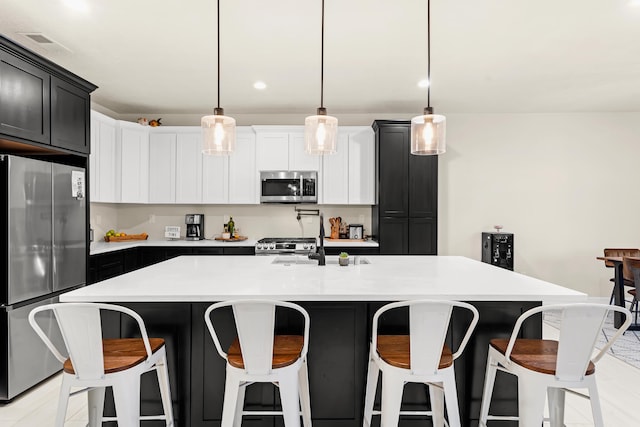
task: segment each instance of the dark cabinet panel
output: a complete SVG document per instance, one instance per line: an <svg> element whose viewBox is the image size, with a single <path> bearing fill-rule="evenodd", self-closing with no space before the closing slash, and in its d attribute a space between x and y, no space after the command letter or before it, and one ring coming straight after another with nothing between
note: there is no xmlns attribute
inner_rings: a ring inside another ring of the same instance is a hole
<svg viewBox="0 0 640 427"><path fill-rule="evenodd" d="M438 177L438 156L415 156L410 154L410 121L374 121L373 127L376 132L376 168L378 204L372 208L372 232L379 242L381 255L394 254L418 254L433 255L437 254Z"/></svg>
<svg viewBox="0 0 640 427"><path fill-rule="evenodd" d="M423 156L409 155L409 195L408 200L410 217L428 217L433 218L437 217L438 198L438 156Z"/></svg>
<svg viewBox="0 0 640 427"><path fill-rule="evenodd" d="M437 236L433 235L437 232L437 223L435 219L431 218L408 218L408 254L413 255L432 255L437 253L437 247L433 245L437 240Z"/></svg>
<svg viewBox="0 0 640 427"><path fill-rule="evenodd" d="M224 255L255 255L255 248L253 247L224 247ZM213 249L215 248L210 248Z"/></svg>
<svg viewBox="0 0 640 427"><path fill-rule="evenodd" d="M382 217L384 218L380 218L380 226L378 235L380 244L379 249L381 255L396 255L407 254L409 249L408 230L408 218Z"/></svg>
<svg viewBox="0 0 640 427"><path fill-rule="evenodd" d="M90 114L90 97L87 92L77 87L55 77L51 77L51 145L88 154L90 150L89 120Z"/></svg>
<svg viewBox="0 0 640 427"><path fill-rule="evenodd" d="M188 255L255 255L254 247L188 247L145 247L133 248L115 251L102 254L91 255L89 258L89 276L88 283L95 283L110 278L179 256Z"/></svg>
<svg viewBox="0 0 640 427"><path fill-rule="evenodd" d="M344 251L350 255L379 255L379 247L370 247L352 246L336 247L332 246L330 247L325 247L325 251L326 255L338 255Z"/></svg>
<svg viewBox="0 0 640 427"><path fill-rule="evenodd" d="M366 363L366 306L360 303L328 303L315 302L301 304L311 316L308 361L311 404L313 422L324 421L333 426L355 426L361 424L361 411ZM217 353L202 318L208 304L194 304L192 322L193 364L191 382L191 395L200 397L192 401L192 425L219 427L223 402L225 375L225 362ZM247 388L245 410L280 410L279 391L270 384L255 384ZM223 348L227 348L236 334L231 309L215 312L213 320ZM278 311L276 321L278 333L302 333L302 323L298 314ZM283 426L282 417L269 417L247 416L243 418L243 424L265 427Z"/></svg>
<svg viewBox="0 0 640 427"><path fill-rule="evenodd" d="M7 145L10 152L25 152L21 144L39 147L40 151L50 152L66 156L80 155L86 157L90 150L90 94L96 86L52 62L0 35L0 140ZM76 159L69 162L76 163Z"/></svg>
<svg viewBox="0 0 640 427"><path fill-rule="evenodd" d="M18 138L45 144L50 144L50 77L48 73L29 63L0 50L0 133Z"/></svg>
<svg viewBox="0 0 640 427"><path fill-rule="evenodd" d="M380 142L379 149L379 180L380 182L378 198L380 207L380 214L383 216L391 216L404 217L408 216L408 177L407 173L408 167L408 161L407 154L409 137L408 128L405 126L388 126L390 127L381 128L379 138Z"/></svg>

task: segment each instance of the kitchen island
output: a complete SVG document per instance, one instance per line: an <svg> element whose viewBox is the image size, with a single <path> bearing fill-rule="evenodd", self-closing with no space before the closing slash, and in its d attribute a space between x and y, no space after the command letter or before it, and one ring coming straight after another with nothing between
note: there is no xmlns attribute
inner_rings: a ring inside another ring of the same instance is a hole
<svg viewBox="0 0 640 427"><path fill-rule="evenodd" d="M130 307L141 314L151 335L165 338L178 426L219 426L224 386L224 362L216 353L203 321L203 314L209 303L240 298L268 298L297 302L307 309L311 317L309 365L312 411L315 426L361 426L368 344L373 313L385 302L423 298L468 301L480 310L480 321L473 338L462 357L455 362L463 425L476 425L481 397L488 339L508 336L517 317L524 311L545 302L585 301L585 294L463 257L431 256L371 256L352 258L358 265L338 266L336 257L327 257L327 266L321 267L300 257L266 256L223 256L182 256L61 295L63 302L95 301L115 303ZM271 409L279 405L277 392L269 385L254 385L247 390L246 409ZM516 407L515 381L506 377L494 396L494 412L513 413ZM428 398L424 386L407 385L404 396L404 406L411 409ZM153 411L160 405L153 379L149 378L148 385L143 384L143 411ZM118 318L105 319L104 328L110 335L126 334L132 325ZM448 340L454 346L468 320L454 313ZM235 335L230 312L215 321L227 331L223 339L229 340ZM274 422L273 417L247 417L247 425L265 426L281 425L281 419ZM523 328L524 337L541 337L541 318ZM295 331L299 326L295 319L277 318L277 325L283 331ZM398 330L407 319L391 319L385 327ZM400 425L413 425L411 420L403 420Z"/></svg>

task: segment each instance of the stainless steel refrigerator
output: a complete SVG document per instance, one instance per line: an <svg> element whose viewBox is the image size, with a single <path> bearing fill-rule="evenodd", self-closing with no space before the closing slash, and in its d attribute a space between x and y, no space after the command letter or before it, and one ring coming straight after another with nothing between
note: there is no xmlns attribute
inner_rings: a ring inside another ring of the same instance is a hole
<svg viewBox="0 0 640 427"><path fill-rule="evenodd" d="M1 276L0 329L0 401L8 401L61 369L60 363L52 355L33 331L28 322L28 314L34 307L57 301L60 293L86 284L86 201L84 197L85 172L82 168L16 156L0 155L0 272ZM62 345L55 321L50 318L44 320L44 326L56 334L55 341Z"/></svg>

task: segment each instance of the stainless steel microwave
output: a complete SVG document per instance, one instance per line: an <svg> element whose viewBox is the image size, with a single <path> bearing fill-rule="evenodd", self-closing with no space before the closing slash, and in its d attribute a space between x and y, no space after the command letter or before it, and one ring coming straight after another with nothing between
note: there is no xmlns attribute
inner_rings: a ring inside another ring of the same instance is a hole
<svg viewBox="0 0 640 427"><path fill-rule="evenodd" d="M261 186L260 203L317 203L317 171L260 171Z"/></svg>

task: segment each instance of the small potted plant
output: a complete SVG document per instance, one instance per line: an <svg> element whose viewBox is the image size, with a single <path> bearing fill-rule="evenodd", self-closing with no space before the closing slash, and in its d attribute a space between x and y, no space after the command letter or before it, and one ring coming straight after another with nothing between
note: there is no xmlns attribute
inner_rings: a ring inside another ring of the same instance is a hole
<svg viewBox="0 0 640 427"><path fill-rule="evenodd" d="M339 256L339 265L342 266L348 266L349 264L349 257L348 253L344 252L341 252Z"/></svg>

